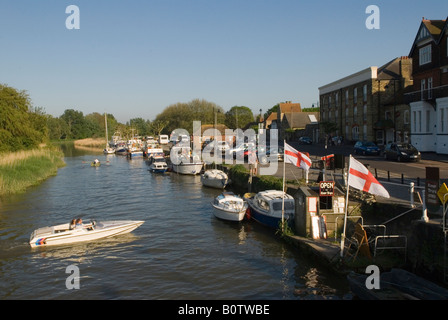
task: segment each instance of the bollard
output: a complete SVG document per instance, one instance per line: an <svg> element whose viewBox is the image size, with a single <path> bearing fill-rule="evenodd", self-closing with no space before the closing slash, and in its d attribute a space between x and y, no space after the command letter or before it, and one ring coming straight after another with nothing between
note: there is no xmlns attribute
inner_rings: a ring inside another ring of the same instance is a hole
<svg viewBox="0 0 448 320"><path fill-rule="evenodd" d="M427 215L426 200L425 190L422 190L422 216L421 220L422 220L428 223L429 219Z"/></svg>
<svg viewBox="0 0 448 320"><path fill-rule="evenodd" d="M414 182L411 182L410 185L410 203L412 208L415 208L414 201Z"/></svg>

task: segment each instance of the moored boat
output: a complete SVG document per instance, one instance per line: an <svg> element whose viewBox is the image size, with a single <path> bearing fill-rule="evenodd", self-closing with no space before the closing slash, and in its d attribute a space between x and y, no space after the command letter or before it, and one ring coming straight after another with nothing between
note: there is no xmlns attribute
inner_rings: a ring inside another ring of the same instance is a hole
<svg viewBox="0 0 448 320"><path fill-rule="evenodd" d="M30 246L32 247L58 245L71 244L86 241L91 241L111 237L122 234L129 233L144 223L144 221L138 221L124 220L122 221L105 221L99 222L91 221L90 223L78 225L74 227L71 227L70 223L36 229L30 236Z"/></svg>
<svg viewBox="0 0 448 320"><path fill-rule="evenodd" d="M151 172L158 173L163 173L167 171L168 167L164 157L162 156L154 156L156 157L151 157L149 161L149 169Z"/></svg>
<svg viewBox="0 0 448 320"><path fill-rule="evenodd" d="M246 201L242 198L236 195L232 192L224 192L217 196L211 204L212 204L214 216L220 219L231 221L241 221L244 219L248 205Z"/></svg>
<svg viewBox="0 0 448 320"><path fill-rule="evenodd" d="M170 156L171 166L173 171L180 174L191 175L195 175L200 174L203 168L203 163L198 155L192 155L191 147L174 147L171 149Z"/></svg>
<svg viewBox="0 0 448 320"><path fill-rule="evenodd" d="M251 218L264 225L274 228L278 228L282 220L282 214L283 202L284 200L283 220L289 224L293 223L293 219L295 211L294 198L287 193L277 190L267 190L259 192L250 198L246 196L246 201L248 202L250 209L250 214Z"/></svg>
<svg viewBox="0 0 448 320"><path fill-rule="evenodd" d="M201 181L204 186L220 189L224 189L227 185L229 181L228 176L226 173L221 170L216 169L212 169L210 170L206 170L201 176Z"/></svg>

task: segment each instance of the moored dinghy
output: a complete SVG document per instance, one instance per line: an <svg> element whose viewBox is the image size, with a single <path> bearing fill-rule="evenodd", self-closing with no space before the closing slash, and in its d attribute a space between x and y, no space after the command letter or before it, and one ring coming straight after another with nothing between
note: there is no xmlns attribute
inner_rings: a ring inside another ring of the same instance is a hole
<svg viewBox="0 0 448 320"><path fill-rule="evenodd" d="M220 219L231 221L241 221L244 219L248 205L244 199L236 195L232 192L224 192L217 196L211 204L212 204L214 212L214 216Z"/></svg>
<svg viewBox="0 0 448 320"><path fill-rule="evenodd" d="M201 176L201 181L204 186L220 189L224 189L227 185L229 181L228 176L226 173L221 170L216 169L212 169L210 170L206 170Z"/></svg>
<svg viewBox="0 0 448 320"><path fill-rule="evenodd" d="M30 235L30 247L70 244L86 241L91 241L111 237L122 234L129 233L144 223L144 221L139 221L123 220L121 221L106 221L98 222L92 221L86 224L81 224L73 227L68 223L49 227L45 227L37 229Z"/></svg>

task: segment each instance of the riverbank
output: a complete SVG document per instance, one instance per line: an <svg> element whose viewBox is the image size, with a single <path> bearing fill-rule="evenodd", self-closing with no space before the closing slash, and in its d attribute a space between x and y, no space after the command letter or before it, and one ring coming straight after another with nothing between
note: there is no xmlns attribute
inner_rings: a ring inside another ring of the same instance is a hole
<svg viewBox="0 0 448 320"><path fill-rule="evenodd" d="M61 150L53 146L45 146L37 149L7 153L3 153L0 158L0 196L24 192L29 187L37 184L51 176L56 175L58 168L65 166L63 159L63 154Z"/></svg>

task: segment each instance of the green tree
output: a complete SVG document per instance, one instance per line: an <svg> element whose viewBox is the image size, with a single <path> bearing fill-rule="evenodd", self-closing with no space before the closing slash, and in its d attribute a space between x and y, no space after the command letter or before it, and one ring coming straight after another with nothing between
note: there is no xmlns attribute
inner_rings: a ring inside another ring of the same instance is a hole
<svg viewBox="0 0 448 320"><path fill-rule="evenodd" d="M34 148L48 139L48 130L46 124L46 119L41 108L33 108L29 97L26 91L20 91L6 85L0 85L0 152L21 150Z"/></svg>
<svg viewBox="0 0 448 320"><path fill-rule="evenodd" d="M73 109L66 109L60 118L65 121L68 126L69 132L68 139L82 139L90 137L92 132L88 122L86 120L81 111L77 111Z"/></svg>
<svg viewBox="0 0 448 320"><path fill-rule="evenodd" d="M58 117L56 118L50 115L47 115L47 125L49 133L49 136L50 140L56 140L67 139L70 134L68 126L66 122L62 119Z"/></svg>
<svg viewBox="0 0 448 320"><path fill-rule="evenodd" d="M192 133L193 127L193 121L201 121L201 124L214 124L215 114L216 112L218 123L224 123L225 116L222 108L214 103L205 100L195 99L187 103L179 103L173 104L165 108L163 112L156 117L155 121L167 121L166 132L170 132L178 128L187 130L188 132Z"/></svg>
<svg viewBox="0 0 448 320"><path fill-rule="evenodd" d="M251 109L247 107L243 106L233 106L225 115L225 123L227 127L234 129L240 128L244 128L249 124L253 122L254 122L254 116Z"/></svg>

